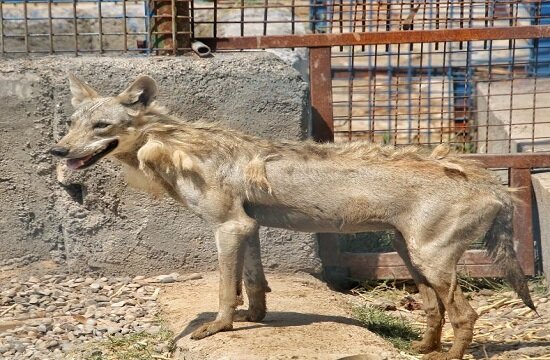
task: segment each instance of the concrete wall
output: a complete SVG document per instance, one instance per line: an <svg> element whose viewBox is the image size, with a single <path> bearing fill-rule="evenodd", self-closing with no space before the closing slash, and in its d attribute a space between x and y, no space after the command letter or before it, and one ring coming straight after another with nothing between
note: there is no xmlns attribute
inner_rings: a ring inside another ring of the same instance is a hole
<svg viewBox="0 0 550 360"><path fill-rule="evenodd" d="M245 54L218 54L209 60L192 57L168 58L67 58L55 57L21 61L0 60L0 223L0 265L49 258L65 264L72 271L96 270L107 273L149 274L168 271L195 271L215 268L217 264L215 247L211 231L203 221L168 199L158 201L125 186L117 164L105 161L86 171L56 174L56 161L45 152L67 129L66 120L72 112L67 77L67 72L72 71L106 94L118 94L137 74L148 74L156 79L161 89L159 101L179 115L191 121L201 118L220 121L234 128L271 138L295 139L305 137L309 118L308 89L296 71L273 55L258 52ZM273 229L261 229L264 263L268 269L317 271L321 268L313 235Z"/></svg>

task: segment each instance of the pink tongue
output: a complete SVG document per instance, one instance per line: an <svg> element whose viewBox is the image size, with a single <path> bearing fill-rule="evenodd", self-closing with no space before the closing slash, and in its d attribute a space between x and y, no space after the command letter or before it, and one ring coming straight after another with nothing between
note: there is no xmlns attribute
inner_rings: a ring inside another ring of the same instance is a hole
<svg viewBox="0 0 550 360"><path fill-rule="evenodd" d="M92 156L90 155L85 157L77 159L68 159L67 162L67 166L71 169L75 170L83 166Z"/></svg>

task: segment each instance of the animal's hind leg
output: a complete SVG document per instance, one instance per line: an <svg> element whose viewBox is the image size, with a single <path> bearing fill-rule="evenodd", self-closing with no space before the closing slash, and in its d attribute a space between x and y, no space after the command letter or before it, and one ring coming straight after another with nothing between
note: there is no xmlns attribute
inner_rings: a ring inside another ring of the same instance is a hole
<svg viewBox="0 0 550 360"><path fill-rule="evenodd" d="M426 355L423 359L436 360L462 359L466 349L473 339L473 328L478 315L470 305L464 296L459 286L452 289L452 276L444 276L444 273L440 272L426 276L432 284L440 299L442 298L454 331L454 342L448 353L433 352Z"/></svg>
<svg viewBox="0 0 550 360"><path fill-rule="evenodd" d="M264 319L266 312L266 292L271 291L266 280L261 259L260 244L258 231L253 235L248 237L245 252L243 277L246 290L249 301L249 309L237 311L234 317L234 321L246 321L257 322Z"/></svg>
<svg viewBox="0 0 550 360"><path fill-rule="evenodd" d="M431 352L441 350L441 338L442 328L444 324L444 314L445 310L443 304L437 295L434 289L429 285L424 277L413 265L405 242L400 232L396 231L394 246L404 261L420 292L423 302L423 308L426 314L427 320L427 327L421 341L413 341L412 346L414 351L425 354Z"/></svg>

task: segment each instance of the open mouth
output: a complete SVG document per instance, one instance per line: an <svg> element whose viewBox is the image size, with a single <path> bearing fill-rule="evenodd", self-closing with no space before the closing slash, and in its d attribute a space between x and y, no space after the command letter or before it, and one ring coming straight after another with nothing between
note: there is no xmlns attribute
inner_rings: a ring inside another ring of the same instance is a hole
<svg viewBox="0 0 550 360"><path fill-rule="evenodd" d="M67 166L71 169L75 170L79 169L83 169L91 166L94 164L113 150L118 146L118 140L114 140L108 144L104 149L99 150L92 154L81 158L75 158L67 160Z"/></svg>

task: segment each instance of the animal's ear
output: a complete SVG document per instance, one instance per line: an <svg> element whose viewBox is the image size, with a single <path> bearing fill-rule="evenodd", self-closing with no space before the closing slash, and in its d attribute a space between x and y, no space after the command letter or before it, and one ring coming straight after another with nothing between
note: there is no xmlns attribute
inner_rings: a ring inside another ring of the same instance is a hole
<svg viewBox="0 0 550 360"><path fill-rule="evenodd" d="M91 87L81 80L77 78L74 74L70 73L69 76L70 90L73 96L71 102L74 107L78 107L82 103L93 99L99 97L98 93Z"/></svg>
<svg viewBox="0 0 550 360"><path fill-rule="evenodd" d="M146 107L150 105L154 100L158 93L158 89L155 80L148 76L143 75L138 78L126 89L119 95L117 97L121 104L126 105L137 105L139 104Z"/></svg>

